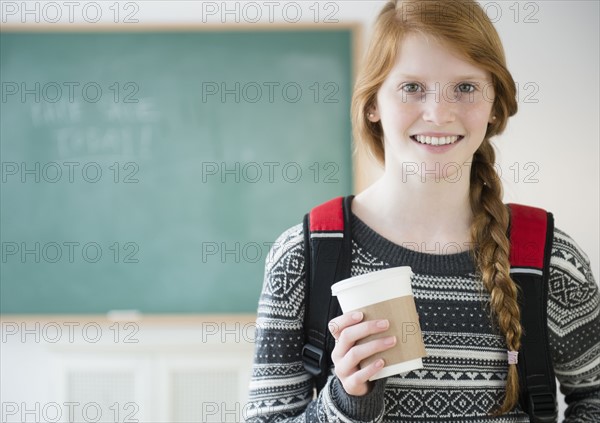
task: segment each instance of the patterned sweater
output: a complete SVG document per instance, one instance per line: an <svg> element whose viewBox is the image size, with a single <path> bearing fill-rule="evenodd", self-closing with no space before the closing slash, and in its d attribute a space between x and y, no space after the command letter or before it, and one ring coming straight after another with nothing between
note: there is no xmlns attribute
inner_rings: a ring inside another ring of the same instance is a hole
<svg viewBox="0 0 600 423"><path fill-rule="evenodd" d="M489 410L503 401L507 371L506 344L504 338L494 331L485 304L489 302L489 294L483 288L468 251L450 254L434 254L403 247L384 238L353 214L352 219L352 276L397 266L410 265L413 271L412 286L427 354L423 361L424 368L377 381L370 393L362 397L349 396L332 372L323 390L314 398L311 376L304 370L301 357L304 336L305 274L302 225L297 225L284 232L272 247L266 262L264 284L259 302L254 363L248 403L245 407L247 422L530 422L529 417L518 407L495 419L488 415ZM586 255L568 235L556 227L553 238L548 313L548 324L552 358L559 385L568 405L564 422L600 422L600 295Z"/></svg>

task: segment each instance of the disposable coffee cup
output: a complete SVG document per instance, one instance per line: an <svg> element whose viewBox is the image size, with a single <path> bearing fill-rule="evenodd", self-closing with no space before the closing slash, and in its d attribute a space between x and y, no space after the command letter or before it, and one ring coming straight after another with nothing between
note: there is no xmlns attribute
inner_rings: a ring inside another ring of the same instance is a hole
<svg viewBox="0 0 600 423"><path fill-rule="evenodd" d="M426 354L411 286L411 278L413 274L410 266L402 266L369 273L343 280L332 286L332 295L337 296L343 312L360 311L365 315L363 321L386 319L391 323L387 331L372 335L358 342L360 344L376 339L395 335L397 340L396 345L392 348L367 358L360 363L361 369L383 357L385 366L368 380L374 380L423 368L422 359Z"/></svg>

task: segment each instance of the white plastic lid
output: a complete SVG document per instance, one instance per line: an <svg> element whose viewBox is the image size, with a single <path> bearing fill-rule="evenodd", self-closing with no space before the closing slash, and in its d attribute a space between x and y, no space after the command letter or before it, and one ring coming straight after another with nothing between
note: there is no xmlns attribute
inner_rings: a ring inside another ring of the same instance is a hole
<svg viewBox="0 0 600 423"><path fill-rule="evenodd" d="M368 273L343 280L338 282L331 287L332 291L332 295L337 296L343 311L345 312L383 301L412 294L410 278L413 274L412 270L410 266L401 266Z"/></svg>

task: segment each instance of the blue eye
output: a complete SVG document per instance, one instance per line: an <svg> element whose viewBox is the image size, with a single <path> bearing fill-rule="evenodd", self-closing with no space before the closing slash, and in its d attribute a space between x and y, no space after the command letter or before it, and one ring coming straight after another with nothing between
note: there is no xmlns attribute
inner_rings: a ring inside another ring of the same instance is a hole
<svg viewBox="0 0 600 423"><path fill-rule="evenodd" d="M408 84L404 84L401 88L404 92L411 93L416 93L420 88L418 84L414 83L406 83Z"/></svg>
<svg viewBox="0 0 600 423"><path fill-rule="evenodd" d="M460 93L469 93L474 92L476 88L473 84L467 83L462 83L458 85ZM466 88L466 89L463 88L467 87Z"/></svg>

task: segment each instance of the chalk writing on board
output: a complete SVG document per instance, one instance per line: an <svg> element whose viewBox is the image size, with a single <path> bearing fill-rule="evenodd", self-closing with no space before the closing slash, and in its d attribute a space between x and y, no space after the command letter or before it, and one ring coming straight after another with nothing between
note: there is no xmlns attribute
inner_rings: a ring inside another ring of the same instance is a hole
<svg viewBox="0 0 600 423"><path fill-rule="evenodd" d="M89 103L79 100L70 101L66 98L57 102L31 102L29 107L32 125L37 128L47 128L55 143L57 160L104 156L111 158L118 156L134 157L138 160L150 159L152 155L152 147L157 138L157 127L161 120L161 114L153 98L140 98L137 103L128 103L109 101L98 103Z"/></svg>

